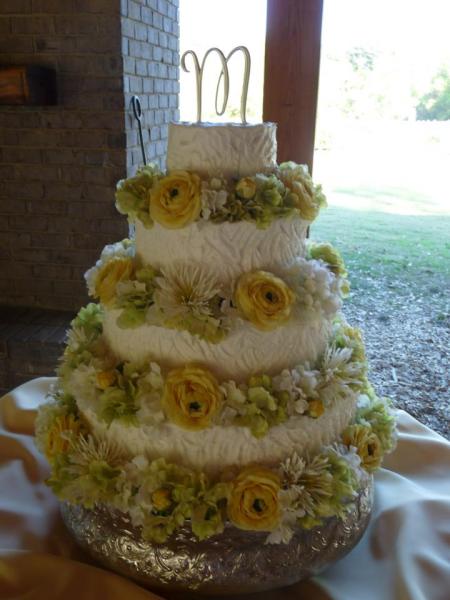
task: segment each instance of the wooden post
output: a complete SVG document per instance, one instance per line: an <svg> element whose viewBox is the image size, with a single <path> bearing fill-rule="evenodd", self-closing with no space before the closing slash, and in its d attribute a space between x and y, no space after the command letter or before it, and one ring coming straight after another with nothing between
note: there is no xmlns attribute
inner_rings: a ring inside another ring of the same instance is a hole
<svg viewBox="0 0 450 600"><path fill-rule="evenodd" d="M278 162L289 160L305 164L312 170L313 162L315 129L320 59L320 52L323 0L267 0L267 21L263 113L264 121L271 121L278 124Z"/></svg>

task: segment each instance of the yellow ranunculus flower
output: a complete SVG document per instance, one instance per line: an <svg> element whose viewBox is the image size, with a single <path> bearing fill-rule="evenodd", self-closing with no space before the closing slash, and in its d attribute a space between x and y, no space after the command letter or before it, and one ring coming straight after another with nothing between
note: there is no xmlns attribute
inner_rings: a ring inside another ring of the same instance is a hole
<svg viewBox="0 0 450 600"><path fill-rule="evenodd" d="M199 366L187 366L170 371L166 378L162 401L165 412L169 420L182 428L190 430L200 430L208 427L212 419L220 408L222 401L222 393L214 376L208 371Z"/></svg>
<svg viewBox="0 0 450 600"><path fill-rule="evenodd" d="M281 279L270 273L262 271L254 271L241 276L237 285L234 297L237 307L244 317L254 324L259 330L269 331L284 323L289 319L293 303L295 302L295 294Z"/></svg>
<svg viewBox="0 0 450 600"><path fill-rule="evenodd" d="M106 263L100 270L96 278L95 285L95 294L100 300L102 304L107 305L111 303L115 296L117 284L121 281L130 279L134 276L135 270L134 260L131 258L114 258Z"/></svg>
<svg viewBox="0 0 450 600"><path fill-rule="evenodd" d="M227 510L230 521L237 527L244 530L257 531L272 531L277 525L280 518L280 509L278 495L281 483L277 474L267 468L255 466L249 466L243 470L233 482Z"/></svg>
<svg viewBox="0 0 450 600"><path fill-rule="evenodd" d="M239 197L243 199L251 199L255 196L257 187L255 181L250 177L245 177L240 179L236 185L236 192Z"/></svg>
<svg viewBox="0 0 450 600"><path fill-rule="evenodd" d="M201 209L201 180L197 174L181 171L174 171L169 175L159 180L152 189L150 199L150 215L153 220L170 229L176 229L181 228L196 220L199 216Z"/></svg>
<svg viewBox="0 0 450 600"><path fill-rule="evenodd" d="M314 243L310 245L310 256L314 259L321 259L326 263L330 271L334 273L337 276L346 276L347 273L343 259L339 252L329 243Z"/></svg>
<svg viewBox="0 0 450 600"><path fill-rule="evenodd" d="M111 386L115 382L117 377L115 369L110 369L112 370L103 371L96 373L96 381L97 385L100 389L104 390Z"/></svg>
<svg viewBox="0 0 450 600"><path fill-rule="evenodd" d="M65 453L68 451L70 444L70 438L75 437L80 433L82 426L81 421L75 419L74 415L61 415L55 419L47 433L45 448L45 453L49 461L51 461L59 454Z"/></svg>
<svg viewBox="0 0 450 600"><path fill-rule="evenodd" d="M313 221L317 216L319 209L314 202L314 199L312 185L306 182L293 181L291 185L292 196L295 200L295 205L300 211L301 217L308 221Z"/></svg>
<svg viewBox="0 0 450 600"><path fill-rule="evenodd" d="M381 444L378 437L369 426L355 424L347 427L343 434L342 438L345 445L355 447L360 458L363 468L370 472L374 471L380 467L383 453Z"/></svg>
<svg viewBox="0 0 450 600"><path fill-rule="evenodd" d="M326 205L326 200L321 190L320 186L315 187L306 166L302 165L296 165L293 163L282 163L280 171L280 179L290 191L290 198L294 206L299 209L300 214L302 218L308 221L313 221L317 216L321 206Z"/></svg>
<svg viewBox="0 0 450 600"><path fill-rule="evenodd" d="M164 511L168 509L171 505L172 501L171 500L171 495L169 490L164 488L158 488L151 496L153 507L158 511Z"/></svg>

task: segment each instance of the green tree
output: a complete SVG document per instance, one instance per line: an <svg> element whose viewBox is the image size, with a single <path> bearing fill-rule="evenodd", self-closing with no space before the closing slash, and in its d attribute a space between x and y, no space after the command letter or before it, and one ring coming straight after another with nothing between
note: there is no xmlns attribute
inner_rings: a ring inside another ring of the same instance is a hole
<svg viewBox="0 0 450 600"><path fill-rule="evenodd" d="M433 78L431 82L431 90L422 96L416 106L416 120L438 120L440 121L450 120L450 72L443 67Z"/></svg>

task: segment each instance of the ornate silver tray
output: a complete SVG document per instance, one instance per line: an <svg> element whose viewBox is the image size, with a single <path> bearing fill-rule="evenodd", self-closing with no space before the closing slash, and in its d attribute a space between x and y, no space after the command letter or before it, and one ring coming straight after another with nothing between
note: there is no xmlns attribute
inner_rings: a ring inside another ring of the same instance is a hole
<svg viewBox="0 0 450 600"><path fill-rule="evenodd" d="M369 521L373 503L373 480L371 477L358 494L352 507L344 519L330 518L322 526L309 530L298 529L288 544L264 544L267 533L242 531L230 525L226 527L224 532L201 542L196 541L188 526L178 530L165 544L159 545L143 540L139 530L132 526L127 515L109 511L105 506L90 510L70 504L62 504L62 515L66 525L81 547L104 566L149 588L176 591L192 591L196 594L221 595L252 593L289 585L318 573L348 553L360 541Z"/></svg>

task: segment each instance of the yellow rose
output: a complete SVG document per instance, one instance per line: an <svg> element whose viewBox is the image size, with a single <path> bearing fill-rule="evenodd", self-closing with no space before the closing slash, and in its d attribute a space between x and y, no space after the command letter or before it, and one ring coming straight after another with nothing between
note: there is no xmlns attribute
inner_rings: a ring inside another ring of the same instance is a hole
<svg viewBox="0 0 450 600"><path fill-rule="evenodd" d="M246 178L241 178L238 182L236 186L236 192L239 197L243 199L251 199L255 196L257 187L254 179L248 177L244 177Z"/></svg>
<svg viewBox="0 0 450 600"><path fill-rule="evenodd" d="M380 441L378 437L369 426L355 424L348 427L344 432L342 438L345 445L355 447L360 458L362 466L369 472L374 471L380 467L382 460L382 449Z"/></svg>
<svg viewBox="0 0 450 600"><path fill-rule="evenodd" d="M208 427L212 419L220 408L222 401L222 395L217 380L210 372L200 367L190 365L175 369L169 372L166 378L162 401L165 412L169 420L182 428L190 430L200 430Z"/></svg>
<svg viewBox="0 0 450 600"><path fill-rule="evenodd" d="M70 446L70 440L74 437L78 436L82 427L81 421L75 419L74 415L61 415L55 419L48 431L47 434L45 449L45 453L49 461L50 461L58 455L67 452Z"/></svg>
<svg viewBox="0 0 450 600"><path fill-rule="evenodd" d="M234 298L237 307L244 317L254 324L259 330L270 331L289 320L292 306L295 301L295 296L291 289L279 278L270 273L262 271L254 271L241 276L237 285Z"/></svg>
<svg viewBox="0 0 450 600"><path fill-rule="evenodd" d="M106 263L100 270L96 278L95 285L95 294L103 304L107 305L111 303L115 296L117 284L123 280L129 280L134 276L135 270L134 262L132 258L114 258Z"/></svg>
<svg viewBox="0 0 450 600"><path fill-rule="evenodd" d="M280 509L278 495L281 483L277 474L267 468L255 466L251 466L244 469L233 482L230 498L228 504L228 516L231 522L237 527L244 530L261 531L272 531L277 525L280 518Z"/></svg>
<svg viewBox="0 0 450 600"><path fill-rule="evenodd" d="M116 373L113 369L111 370L98 372L96 376L96 381L97 385L100 389L104 390L111 386L116 380Z"/></svg>
<svg viewBox="0 0 450 600"><path fill-rule="evenodd" d="M201 181L198 175L184 171L173 171L171 174L159 180L151 191L150 200L150 215L153 220L170 229L176 229L181 228L196 220L199 216L201 209Z"/></svg>

